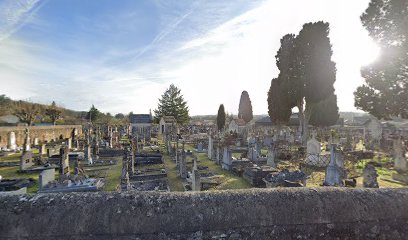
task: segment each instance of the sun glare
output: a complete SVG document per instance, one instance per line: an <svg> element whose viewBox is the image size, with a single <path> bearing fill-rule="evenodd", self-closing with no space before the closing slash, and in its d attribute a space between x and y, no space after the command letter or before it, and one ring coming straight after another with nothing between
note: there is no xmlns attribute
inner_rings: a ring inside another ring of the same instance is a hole
<svg viewBox="0 0 408 240"><path fill-rule="evenodd" d="M371 39L360 45L358 49L355 49L355 58L356 64L359 64L360 66L364 66L368 65L376 60L380 53L380 47Z"/></svg>

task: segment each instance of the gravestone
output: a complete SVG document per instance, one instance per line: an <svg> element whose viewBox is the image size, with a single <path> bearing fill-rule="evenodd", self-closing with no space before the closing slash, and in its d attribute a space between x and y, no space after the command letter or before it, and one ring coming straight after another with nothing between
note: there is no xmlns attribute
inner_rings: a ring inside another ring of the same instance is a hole
<svg viewBox="0 0 408 240"><path fill-rule="evenodd" d="M365 167L363 171L363 186L366 188L379 188L379 183L378 185L377 179L378 175L374 166L372 163L368 163Z"/></svg>
<svg viewBox="0 0 408 240"><path fill-rule="evenodd" d="M199 142L197 146L197 151L198 151L202 152L203 150L203 143L201 142Z"/></svg>
<svg viewBox="0 0 408 240"><path fill-rule="evenodd" d="M336 146L335 144L331 144L330 155L330 162L329 166L327 166L325 174L325 178L324 185L327 186L343 186L343 182L342 178L343 174L343 170L337 165L336 152Z"/></svg>
<svg viewBox="0 0 408 240"><path fill-rule="evenodd" d="M59 172L60 170L60 175L69 175L69 159L68 155L69 151L68 146L65 146L60 148L60 160L59 165L60 167Z"/></svg>
<svg viewBox="0 0 408 240"><path fill-rule="evenodd" d="M47 169L42 171L39 176L39 188L41 189L46 186L49 182L51 182L55 180L55 169L53 168L49 169Z"/></svg>
<svg viewBox="0 0 408 240"><path fill-rule="evenodd" d="M39 144L39 139L38 138L34 138L34 146L38 146Z"/></svg>
<svg viewBox="0 0 408 240"><path fill-rule="evenodd" d="M254 147L250 147L249 151L248 152L248 159L252 161L256 161L257 159L258 154L256 149Z"/></svg>
<svg viewBox="0 0 408 240"><path fill-rule="evenodd" d="M223 153L222 168L228 170L230 170L232 162L232 156L231 151L228 147L224 147Z"/></svg>
<svg viewBox="0 0 408 240"><path fill-rule="evenodd" d="M16 140L15 132L10 132L8 135L8 149L15 151L17 149Z"/></svg>
<svg viewBox="0 0 408 240"><path fill-rule="evenodd" d="M404 150L403 152L403 147L401 143L401 139L400 138L398 139L394 139L393 143L394 155L394 166L395 170L401 173L405 173L408 170L407 161L404 155L405 155Z"/></svg>
<svg viewBox="0 0 408 240"><path fill-rule="evenodd" d="M273 145L269 149L267 159L267 165L271 167L276 168L275 157L276 156L276 152Z"/></svg>
<svg viewBox="0 0 408 240"><path fill-rule="evenodd" d="M207 149L208 153L208 158L211 159L212 159L213 151L213 142L211 134L211 131L209 134L208 147L208 151Z"/></svg>
<svg viewBox="0 0 408 240"><path fill-rule="evenodd" d="M186 157L184 151L183 151L180 157L179 166L179 173L181 178L184 179L187 177L187 172L186 161Z"/></svg>
<svg viewBox="0 0 408 240"><path fill-rule="evenodd" d="M71 150L72 148L72 138L67 138L66 142L67 142L68 149Z"/></svg>
<svg viewBox="0 0 408 240"><path fill-rule="evenodd" d="M193 169L192 174L192 191L201 191L201 181L199 171L197 169Z"/></svg>
<svg viewBox="0 0 408 240"><path fill-rule="evenodd" d="M307 142L307 154L318 155L321 153L321 147L320 142L318 142L315 138L315 134L313 134L311 139Z"/></svg>
<svg viewBox="0 0 408 240"><path fill-rule="evenodd" d="M20 159L20 171L23 171L34 165L34 161L32 152L30 151L24 151L21 156Z"/></svg>
<svg viewBox="0 0 408 240"><path fill-rule="evenodd" d="M90 165L94 164L93 163L91 147L88 145L90 144L86 144L84 150L84 161L85 161Z"/></svg>

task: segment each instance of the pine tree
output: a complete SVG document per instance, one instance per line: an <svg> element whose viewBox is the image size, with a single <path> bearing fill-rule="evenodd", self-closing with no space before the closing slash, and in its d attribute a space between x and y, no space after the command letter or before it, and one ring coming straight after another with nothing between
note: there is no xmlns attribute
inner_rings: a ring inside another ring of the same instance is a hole
<svg viewBox="0 0 408 240"><path fill-rule="evenodd" d="M243 91L240 98L239 109L238 114L238 118L243 119L246 123L250 122L253 118L253 114L251 101L249 95L247 91Z"/></svg>
<svg viewBox="0 0 408 240"><path fill-rule="evenodd" d="M158 108L154 112L155 116L154 118L155 122L159 122L162 116L174 116L178 124L183 124L187 123L190 119L189 114L189 110L186 102L181 94L181 90L177 88L173 83L164 93L159 100Z"/></svg>
<svg viewBox="0 0 408 240"><path fill-rule="evenodd" d="M96 108L95 107L93 104L92 106L87 114L87 117L86 117L90 122L94 122L102 115L100 111Z"/></svg>
<svg viewBox="0 0 408 240"><path fill-rule="evenodd" d="M369 34L381 48L381 54L376 61L369 65L362 68L361 73L366 83L356 89L355 96L355 105L357 108L370 113L379 119L389 119L394 116L399 116L404 118L408 118L408 16L408 1L404 0L372 0L365 12L362 14L361 19L364 27L368 30Z"/></svg>
<svg viewBox="0 0 408 240"><path fill-rule="evenodd" d="M222 103L219 107L217 115L217 127L219 131L221 131L225 128L226 116L225 109L223 104Z"/></svg>

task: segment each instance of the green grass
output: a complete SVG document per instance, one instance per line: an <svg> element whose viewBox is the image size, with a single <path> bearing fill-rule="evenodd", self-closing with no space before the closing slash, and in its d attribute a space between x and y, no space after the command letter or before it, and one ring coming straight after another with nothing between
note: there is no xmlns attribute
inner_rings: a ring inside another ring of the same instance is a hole
<svg viewBox="0 0 408 240"><path fill-rule="evenodd" d="M213 190L239 189L244 189L251 188L251 185L244 179L228 171L223 169L220 165L218 165L213 161L209 159L208 160L207 154L203 153L199 153L197 154L196 154L199 161L198 165L207 167L213 172L218 175L220 175L222 179L222 183L219 185L213 188Z"/></svg>
<svg viewBox="0 0 408 240"><path fill-rule="evenodd" d="M121 157L116 157L118 158L114 158L117 160L117 164L109 167L109 170L106 171L105 183L104 190L107 191L116 191L117 188L120 184L122 171L122 167L123 165Z"/></svg>
<svg viewBox="0 0 408 240"><path fill-rule="evenodd" d="M167 155L165 147L163 143L160 143L160 149L163 155L164 159L164 165L166 170L171 191L175 191L177 192L184 191L184 189L182 181L178 174L178 171L176 167L176 163L173 161L169 155Z"/></svg>

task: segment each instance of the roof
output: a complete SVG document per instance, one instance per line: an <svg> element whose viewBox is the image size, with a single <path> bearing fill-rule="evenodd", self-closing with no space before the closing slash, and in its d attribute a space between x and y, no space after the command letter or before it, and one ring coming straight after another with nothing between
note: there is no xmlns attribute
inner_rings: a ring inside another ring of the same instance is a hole
<svg viewBox="0 0 408 240"><path fill-rule="evenodd" d="M272 125L272 122L269 116L265 117L264 117L260 119L258 119L255 123L255 124L266 125Z"/></svg>
<svg viewBox="0 0 408 240"><path fill-rule="evenodd" d="M165 123L176 123L177 121L174 116L163 116L162 119L163 119Z"/></svg>
<svg viewBox="0 0 408 240"><path fill-rule="evenodd" d="M150 114L131 114L129 117L130 123L134 124L143 123L152 123L152 119Z"/></svg>

